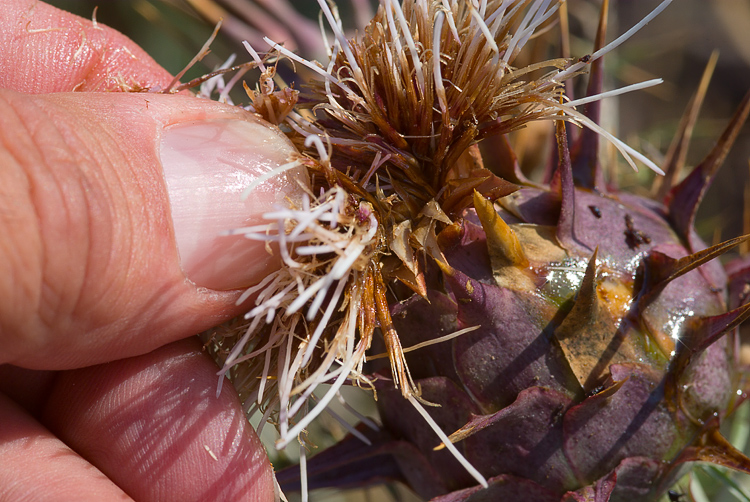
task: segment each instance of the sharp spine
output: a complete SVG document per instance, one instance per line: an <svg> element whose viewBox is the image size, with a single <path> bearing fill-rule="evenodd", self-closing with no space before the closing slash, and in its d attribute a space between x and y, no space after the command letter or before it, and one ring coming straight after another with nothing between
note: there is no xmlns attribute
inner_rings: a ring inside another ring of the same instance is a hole
<svg viewBox="0 0 750 502"><path fill-rule="evenodd" d="M672 221L680 235L687 240L690 240L690 234L693 227L696 214L704 195L730 150L750 112L750 92L748 92L721 136L717 143L707 157L679 184L672 189L668 194L665 201Z"/></svg>
<svg viewBox="0 0 750 502"><path fill-rule="evenodd" d="M579 137L573 146L572 159L573 178L578 186L606 192L606 187L602 169L598 161L599 135L590 129L584 128L581 132ZM604 75L603 64L604 59L602 58L594 61L591 65L586 95L593 96L602 92ZM605 0L602 4L596 38L594 53L605 46L609 0ZM595 123L600 124L601 101L595 101L585 105L583 113Z"/></svg>

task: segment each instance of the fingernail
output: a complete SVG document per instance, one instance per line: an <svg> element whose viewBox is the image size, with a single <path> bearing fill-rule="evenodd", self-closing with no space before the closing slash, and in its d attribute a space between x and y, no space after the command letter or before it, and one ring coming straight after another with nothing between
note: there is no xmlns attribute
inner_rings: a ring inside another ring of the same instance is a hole
<svg viewBox="0 0 750 502"><path fill-rule="evenodd" d="M182 123L166 128L162 134L160 153L170 201L174 230L181 266L187 278L199 286L217 290L228 290L246 287L257 283L270 271L278 267L278 259L267 252L263 242L249 240L242 236L230 236L222 235L226 230L263 223L261 215L271 209L274 203L288 203L286 198L301 199L302 189L295 180L302 171L289 171L255 188L248 198L242 199L243 192L257 177L287 163L296 150L281 132L262 123L235 119L223 119Z"/></svg>

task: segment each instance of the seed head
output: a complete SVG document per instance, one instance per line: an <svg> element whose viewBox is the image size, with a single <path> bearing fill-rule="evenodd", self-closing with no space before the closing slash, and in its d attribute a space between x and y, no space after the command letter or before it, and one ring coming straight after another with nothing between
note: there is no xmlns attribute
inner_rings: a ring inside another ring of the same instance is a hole
<svg viewBox="0 0 750 502"><path fill-rule="evenodd" d="M263 73L257 90L247 89L252 101L251 109L285 128L301 154L271 174L303 166L308 177L299 181L308 193L299 206L276 207L264 216L269 224L232 231L279 246L283 267L246 292L239 302L253 298L254 305L231 336L215 340L224 365L222 372L231 375L247 404L258 408L278 423L281 447L296 438L347 382L369 387L372 383L361 373L374 337L382 334L395 387L422 413L420 391L412 380L389 308L389 287L395 284L426 297L428 275L433 263L449 276L452 271L437 236L478 200L495 200L516 191L517 187L483 166L475 145L484 138L517 130L533 120L563 121L588 127L610 140L634 167L633 157L659 173L657 166L601 128L575 108L594 100L659 83L655 80L576 101L567 100L563 84L623 41L670 3L666 0L642 22L608 46L579 60L554 59L515 68L515 59L535 33L552 22L561 2L550 0L382 0L376 15L360 36L345 38L337 15L324 0L318 2L335 36L329 63L323 65L303 59L267 38L273 51L262 59L252 47L246 46ZM274 87L274 65L283 57L307 66L317 77L299 91ZM319 383L331 384L322 397L312 395ZM485 478L464 464L482 484Z"/></svg>

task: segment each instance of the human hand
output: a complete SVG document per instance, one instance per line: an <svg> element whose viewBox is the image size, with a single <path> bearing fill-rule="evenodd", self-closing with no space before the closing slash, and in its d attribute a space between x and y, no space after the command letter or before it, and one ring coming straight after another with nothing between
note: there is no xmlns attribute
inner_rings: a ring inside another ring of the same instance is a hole
<svg viewBox="0 0 750 502"><path fill-rule="evenodd" d="M239 313L236 289L254 284L276 265L260 244L217 236L223 230L255 222L274 201L299 196L299 188L288 178L274 180L257 189L249 201L241 201L241 192L257 174L286 162L293 148L283 135L239 109L188 96L114 92L125 86L166 87L173 78L123 35L34 0L0 0L0 233L0 447L0 500L111 500L269 500L273 492L272 471L261 444L248 424L230 385L216 398L216 367L191 336Z"/></svg>

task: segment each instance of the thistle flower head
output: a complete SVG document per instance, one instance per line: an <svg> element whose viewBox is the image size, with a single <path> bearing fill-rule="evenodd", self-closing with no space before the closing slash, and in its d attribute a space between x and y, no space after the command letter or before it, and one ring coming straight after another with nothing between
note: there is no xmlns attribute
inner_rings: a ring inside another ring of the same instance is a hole
<svg viewBox="0 0 750 502"><path fill-rule="evenodd" d="M278 423L281 447L296 438L347 382L371 386L363 370L373 338L381 335L390 362L392 383L422 413L420 390L413 382L389 308L389 285L397 284L426 298L429 269L452 270L438 236L479 199L497 200L519 188L483 165L475 144L486 137L508 133L536 120L565 121L588 127L609 139L632 165L634 157L658 172L660 168L605 131L574 107L610 94L570 102L562 84L616 46L667 5L668 0L631 31L595 53L580 60L554 59L514 68L517 55L538 30L553 22L561 2L544 0L381 0L379 10L362 34L347 40L337 15L324 0L318 2L335 36L329 62L323 65L303 59L267 38L273 52L262 59L250 45L246 46L263 73L257 90L246 89L252 100L251 109L285 128L301 154L279 170L305 166L309 179L301 181L308 193L299 206L277 207L264 216L269 224L234 230L252 239L277 243L283 266L240 298L255 302L242 325L214 340L225 368L250 408L257 407ZM274 87L274 65L284 57L309 67L317 76L300 91ZM312 394L321 382L331 385L322 397ZM464 466L483 484L485 479L464 460ZM618 92L659 83L651 81Z"/></svg>
<svg viewBox="0 0 750 502"><path fill-rule="evenodd" d="M405 1L401 7L397 2L387 1L381 4L377 14L362 36L350 41L337 38L338 49L328 66L326 79L311 85L308 104L314 106L316 125L337 141L336 155L332 159L335 166L355 171L351 177L356 182L368 181L369 168L377 155L390 157L380 169L382 177L403 185L421 205L436 197L455 171L456 162L469 147L488 135L512 131L530 120L554 116L562 85L552 79L556 71L534 80L526 79L533 70L557 70L567 65L565 60L548 61L529 68L515 69L511 67L514 58L534 31L556 11L557 5L549 7L550 2L535 2L526 13L528 2L494 2L488 7L485 2L479 10L467 2L443 2Z"/></svg>

